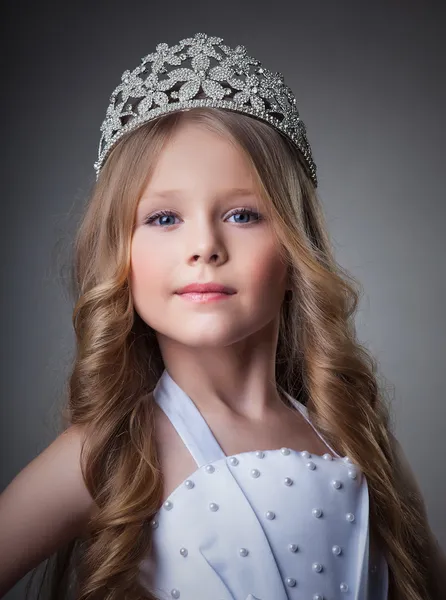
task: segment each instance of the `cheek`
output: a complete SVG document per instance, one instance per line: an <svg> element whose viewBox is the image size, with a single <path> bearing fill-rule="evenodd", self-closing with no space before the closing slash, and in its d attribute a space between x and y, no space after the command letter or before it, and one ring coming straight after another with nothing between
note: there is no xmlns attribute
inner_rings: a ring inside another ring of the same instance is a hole
<svg viewBox="0 0 446 600"><path fill-rule="evenodd" d="M147 244L143 244L143 240L136 238L132 244L131 252L130 281L130 285L134 307L139 315L145 323L156 330L162 329L162 318L170 289L169 284L169 273L170 269L167 260L160 260L156 252L153 248L147 248Z"/></svg>
<svg viewBox="0 0 446 600"><path fill-rule="evenodd" d="M131 254L131 273L130 278L133 293L136 297L146 295L159 290L165 282L168 270L164 262L156 259L156 253L153 248L149 249L140 239L136 238L132 243Z"/></svg>
<svg viewBox="0 0 446 600"><path fill-rule="evenodd" d="M270 295L273 290L280 293L286 281L286 267L277 251L277 247L270 247L254 254L249 270L252 286L259 291L263 290Z"/></svg>

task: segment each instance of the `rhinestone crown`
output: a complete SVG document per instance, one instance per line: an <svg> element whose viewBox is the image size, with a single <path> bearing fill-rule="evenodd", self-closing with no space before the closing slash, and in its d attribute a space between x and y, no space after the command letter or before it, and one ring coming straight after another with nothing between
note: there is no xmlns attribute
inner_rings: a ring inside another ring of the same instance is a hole
<svg viewBox="0 0 446 600"><path fill-rule="evenodd" d="M100 129L102 133L99 145L98 159L94 164L97 179L107 156L116 143L124 134L166 113L198 107L216 107L243 113L267 122L293 142L300 152L303 163L315 187L317 187L316 167L306 133L306 128L298 113L295 96L292 91L285 83L282 73L274 73L263 67L259 61L249 56L244 46L238 45L233 49L222 43L222 38L209 36L203 33L197 33L193 37L185 38L170 48L167 43L158 43L156 51L143 57L140 65L132 71L126 70L121 77L121 82L112 93L106 115Z"/></svg>

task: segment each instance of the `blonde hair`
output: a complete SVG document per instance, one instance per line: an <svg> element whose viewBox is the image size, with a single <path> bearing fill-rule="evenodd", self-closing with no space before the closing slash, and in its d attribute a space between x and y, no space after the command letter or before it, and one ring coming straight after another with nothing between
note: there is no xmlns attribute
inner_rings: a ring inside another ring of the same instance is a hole
<svg viewBox="0 0 446 600"><path fill-rule="evenodd" d="M60 571L76 571L75 599L84 600L122 600L155 599L138 582L138 564L151 549L149 522L161 506L162 478L155 444L153 405L148 398L164 368L154 331L136 314L129 285L130 251L137 204L164 146L180 123L187 119L228 138L246 153L266 204L270 220L290 271L293 290L281 307L279 338L276 359L277 386L306 405L312 422L339 454L350 456L363 470L369 486L371 531L389 564L389 599L394 600L428 600L428 528L421 504L410 497L397 476L389 428L389 410L379 389L376 362L356 338L354 319L361 291L358 282L336 263L330 244L319 197L304 170L297 149L269 125L250 117L221 109L204 108L169 114L144 125L121 139L108 158L95 185L76 238L73 267L74 323L77 344L75 362L70 379L66 422L85 427L86 440L82 455L84 480L99 510L91 519L88 535L74 545L81 550L76 561L65 560ZM67 597L68 580L59 574L54 578L53 598Z"/></svg>

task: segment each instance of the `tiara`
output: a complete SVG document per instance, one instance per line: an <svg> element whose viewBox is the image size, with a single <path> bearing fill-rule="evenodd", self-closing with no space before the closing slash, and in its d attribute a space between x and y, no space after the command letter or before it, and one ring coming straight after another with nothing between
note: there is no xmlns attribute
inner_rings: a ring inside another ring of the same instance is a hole
<svg viewBox="0 0 446 600"><path fill-rule="evenodd" d="M223 39L198 32L192 37L186 38L171 47L166 43L158 43L156 51L143 57L140 65L132 71L127 70L122 74L121 82L112 93L105 118L100 128L102 133L99 145L98 159L94 164L97 179L104 163L111 150L123 135L166 113L200 107L217 107L246 114L266 122L288 138L299 149L303 165L317 188L316 168L306 133L306 128L296 108L296 99L292 91L285 83L282 73L274 73L263 67L259 61L249 56L244 46L238 45L234 49L222 43Z"/></svg>

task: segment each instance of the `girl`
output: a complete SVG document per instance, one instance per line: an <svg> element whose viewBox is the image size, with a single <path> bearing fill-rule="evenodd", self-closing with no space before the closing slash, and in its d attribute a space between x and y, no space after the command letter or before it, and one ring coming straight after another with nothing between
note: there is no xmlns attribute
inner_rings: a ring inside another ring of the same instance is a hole
<svg viewBox="0 0 446 600"><path fill-rule="evenodd" d="M359 297L354 280L335 263L317 193L316 169L294 96L279 74L266 70L241 47L231 49L219 39L198 34L171 47L161 43L133 72L126 71L110 99L96 163L97 180L76 239L73 277L75 300L73 319L77 343L64 432L16 477L0 498L0 589L4 594L17 580L51 554L56 553L50 598L88 600L156 599L211 600L363 599L422 600L441 597L441 575L446 564L428 524L422 497L399 446L389 429L389 415L378 386L375 362L355 338L354 317Z"/></svg>

